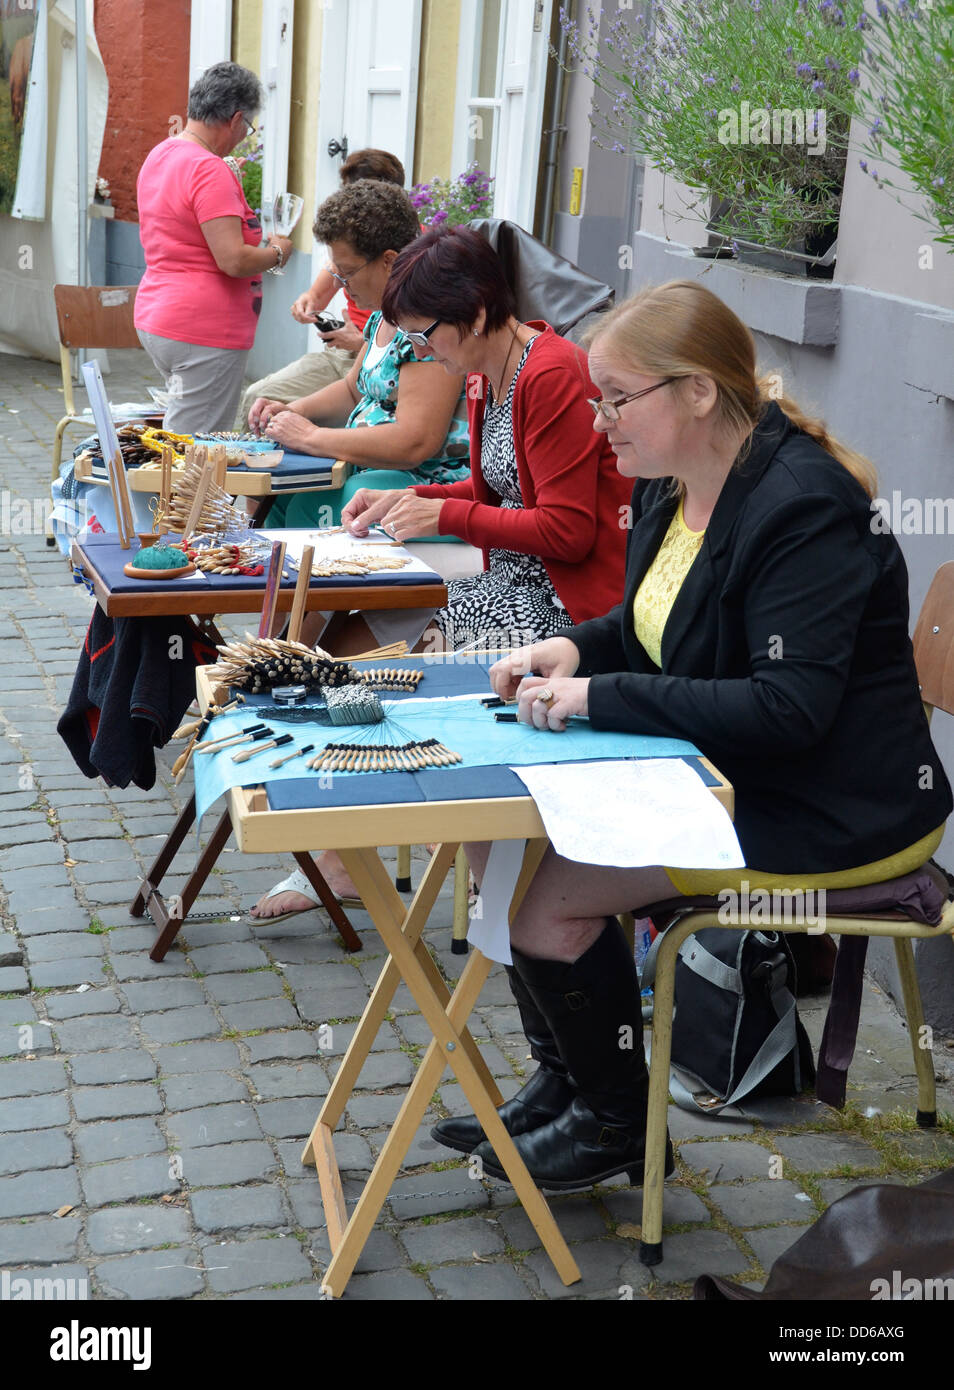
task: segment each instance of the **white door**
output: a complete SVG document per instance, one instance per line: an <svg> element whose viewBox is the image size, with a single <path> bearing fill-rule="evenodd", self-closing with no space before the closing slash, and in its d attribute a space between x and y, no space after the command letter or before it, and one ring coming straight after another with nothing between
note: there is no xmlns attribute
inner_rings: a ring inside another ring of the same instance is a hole
<svg viewBox="0 0 954 1390"><path fill-rule="evenodd" d="M316 204L340 187L339 172L345 144L348 154L365 147L381 148L397 156L403 162L409 186L413 167L421 29L422 0L337 0L323 9L316 187ZM313 256L314 273L326 262L324 248L316 247ZM312 348L320 341L311 330ZM334 154L328 152L332 141L338 148Z"/></svg>
<svg viewBox="0 0 954 1390"><path fill-rule="evenodd" d="M474 162L495 178L493 214L533 230L541 142L552 0L462 0L459 38L457 88L452 176L456 176Z"/></svg>

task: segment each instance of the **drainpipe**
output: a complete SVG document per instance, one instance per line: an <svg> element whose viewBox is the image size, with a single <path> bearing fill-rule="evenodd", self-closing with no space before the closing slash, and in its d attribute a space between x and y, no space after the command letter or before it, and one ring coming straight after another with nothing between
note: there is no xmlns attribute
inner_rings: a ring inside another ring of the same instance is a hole
<svg viewBox="0 0 954 1390"><path fill-rule="evenodd" d="M565 29L561 29L558 52L558 63L553 92L550 127L546 133L548 137L542 214L541 219L541 240L549 246L552 230L560 135L566 131L565 125L560 124L565 80L565 64L569 38ZM572 0L567 0L566 8L570 18L574 17L575 5Z"/></svg>

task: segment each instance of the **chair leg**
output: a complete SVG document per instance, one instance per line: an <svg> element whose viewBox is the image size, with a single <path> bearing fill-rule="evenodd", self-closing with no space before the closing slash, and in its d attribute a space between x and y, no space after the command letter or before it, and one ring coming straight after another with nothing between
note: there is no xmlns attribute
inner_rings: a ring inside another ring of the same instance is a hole
<svg viewBox="0 0 954 1390"><path fill-rule="evenodd" d="M397 866L395 884L397 891L406 893L411 891L412 886L411 877L411 846L407 845L397 846Z"/></svg>
<svg viewBox="0 0 954 1390"><path fill-rule="evenodd" d="M909 938L895 937L894 945L907 1022L911 1040L918 1083L917 1124L920 1128L934 1128L937 1122L935 1073L932 1048L922 1046L922 1040L925 1036L922 1002L916 971L912 942Z"/></svg>
<svg viewBox="0 0 954 1390"><path fill-rule="evenodd" d="M468 907L470 872L469 862L462 846L456 852L454 867L454 899L452 941L451 949L453 954L466 954L468 950L467 935L469 923Z"/></svg>

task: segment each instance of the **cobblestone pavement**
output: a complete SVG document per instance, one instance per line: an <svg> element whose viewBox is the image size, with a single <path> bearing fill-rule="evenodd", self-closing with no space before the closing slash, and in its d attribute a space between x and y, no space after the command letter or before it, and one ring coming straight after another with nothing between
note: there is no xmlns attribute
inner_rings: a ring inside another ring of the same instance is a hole
<svg viewBox="0 0 954 1390"><path fill-rule="evenodd" d="M38 529L26 534L18 501L45 498L50 445L62 402L55 365L0 356L0 469L5 507L0 547L0 721L0 870L3 922L0 938L0 1268L88 1281L91 1297L317 1299L329 1249L315 1172L300 1165L302 1145L384 957L367 915L353 913L365 950L348 957L321 912L252 929L244 910L286 870L232 850L223 854L196 907L218 920L187 925L162 965L149 961L153 929L131 919L127 905L189 788L171 786L172 748L160 756L160 780L152 791L110 789L82 778L55 732L92 605ZM621 1181L552 1202L584 1277L564 1289L508 1186L469 1180L466 1163L429 1139L436 1117L466 1110L459 1086L445 1076L346 1293L348 1299L683 1299L700 1272L723 1273L760 1287L773 1261L837 1197L862 1180L914 1181L954 1161L954 1125L927 1134L913 1128L913 1070L907 1035L889 999L869 984L845 1116L806 1100L765 1103L735 1121L671 1114L679 1174L667 1187L665 1260L650 1272L637 1259L641 1194ZM429 1034L402 986L347 1110L338 1144L346 1197L353 1201L392 1122ZM474 1033L506 1096L518 1089L529 1058L503 972L496 970L474 1012ZM463 959L450 953L451 900L444 893L427 932L443 971L452 980ZM112 398L140 397L145 382L143 354L113 354ZM808 999L802 1009L812 1039L819 1038L825 1000ZM319 1049L316 1024L331 1021L333 1048ZM954 1111L950 1079L939 1088L942 1111ZM954 1057L940 1041L938 1067Z"/></svg>

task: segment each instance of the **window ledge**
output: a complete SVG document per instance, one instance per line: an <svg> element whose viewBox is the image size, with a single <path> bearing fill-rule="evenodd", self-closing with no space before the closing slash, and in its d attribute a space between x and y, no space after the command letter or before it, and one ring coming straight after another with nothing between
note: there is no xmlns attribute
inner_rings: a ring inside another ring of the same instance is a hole
<svg viewBox="0 0 954 1390"><path fill-rule="evenodd" d="M795 344L824 347L834 346L838 340L842 286L837 283L784 275L731 260L710 260L693 256L691 249L646 233L637 232L634 261L638 268L640 243L653 243L672 263L673 278L698 278L705 273L704 284L716 294L754 331L767 334Z"/></svg>

